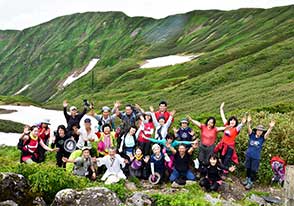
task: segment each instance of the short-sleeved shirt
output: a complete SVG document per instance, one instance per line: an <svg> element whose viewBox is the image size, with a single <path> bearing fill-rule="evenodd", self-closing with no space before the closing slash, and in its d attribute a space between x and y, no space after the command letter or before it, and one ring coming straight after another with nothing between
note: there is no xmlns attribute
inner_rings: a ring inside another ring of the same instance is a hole
<svg viewBox="0 0 294 206"><path fill-rule="evenodd" d="M249 141L248 148L246 153L246 157L247 156L251 158L258 159L258 161L261 157L261 152L263 144L265 140L264 136L263 135L258 138L257 138L255 133L253 131L249 136Z"/></svg>
<svg viewBox="0 0 294 206"><path fill-rule="evenodd" d="M235 140L239 133L243 125L241 124L240 124L236 127L234 127L227 129L224 131L223 142L227 144L228 145L233 145L235 144ZM226 126L228 126L228 124L223 125Z"/></svg>
<svg viewBox="0 0 294 206"><path fill-rule="evenodd" d="M214 127L211 129L208 128L205 124L201 124L201 128L200 126L201 132L201 141L202 145L209 146L213 145L215 143L217 136L217 129L218 128Z"/></svg>
<svg viewBox="0 0 294 206"><path fill-rule="evenodd" d="M176 132L178 133L176 134L179 139L179 140L184 141L192 141L192 139L193 135L189 134L192 132L192 129L189 127L185 128L178 128L180 129Z"/></svg>
<svg viewBox="0 0 294 206"><path fill-rule="evenodd" d="M175 169L179 172L187 172L189 168L189 164L191 160L191 156L186 150L185 156L184 154L183 159L180 155L178 151L177 152L174 156L174 163Z"/></svg>
<svg viewBox="0 0 294 206"><path fill-rule="evenodd" d="M76 159L74 164L75 164L73 173L76 175L80 176L84 176L88 175L88 170L89 166L93 166L93 164L91 160L91 158L86 159L82 157L79 157Z"/></svg>
<svg viewBox="0 0 294 206"><path fill-rule="evenodd" d="M81 148L85 146L89 147L92 147L91 142L89 141L90 139L97 140L97 137L93 129L88 133L85 128L80 128L82 129L79 129L80 134L79 139L77 145L78 148L83 149ZM87 139L87 141L84 141L84 139Z"/></svg>

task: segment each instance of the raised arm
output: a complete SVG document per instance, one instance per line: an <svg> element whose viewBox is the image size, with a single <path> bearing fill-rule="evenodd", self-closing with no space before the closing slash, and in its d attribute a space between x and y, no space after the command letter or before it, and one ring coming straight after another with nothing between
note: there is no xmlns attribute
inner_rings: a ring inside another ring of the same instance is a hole
<svg viewBox="0 0 294 206"><path fill-rule="evenodd" d="M167 141L165 145L167 149L168 148L173 154L176 154L177 152L175 148L171 146L170 142L169 144Z"/></svg>
<svg viewBox="0 0 294 206"><path fill-rule="evenodd" d="M191 116L187 115L187 119L195 125L200 128L201 128L201 123L197 121L192 119Z"/></svg>
<svg viewBox="0 0 294 206"><path fill-rule="evenodd" d="M220 106L220 113L224 126L227 122L227 119L225 117L224 111L223 107L224 109L224 104L226 103L222 102L222 104Z"/></svg>
<svg viewBox="0 0 294 206"><path fill-rule="evenodd" d="M192 145L192 147L188 150L188 154L192 155L193 151L197 148L198 148L198 143L199 145L198 141L199 142L197 138Z"/></svg>
<svg viewBox="0 0 294 206"><path fill-rule="evenodd" d="M246 117L244 116L241 121L241 123L236 127L238 134L242 128L246 123Z"/></svg>
<svg viewBox="0 0 294 206"><path fill-rule="evenodd" d="M266 133L264 137L266 139L268 137L272 130L275 124L275 122L273 119L269 124L269 128Z"/></svg>
<svg viewBox="0 0 294 206"><path fill-rule="evenodd" d="M166 126L169 128L172 122L174 116L176 112L176 110L174 110L170 112L170 115L166 123Z"/></svg>
<svg viewBox="0 0 294 206"><path fill-rule="evenodd" d="M247 122L248 130L248 134L251 135L252 131L251 125L252 121L252 119L250 113L247 117Z"/></svg>
<svg viewBox="0 0 294 206"><path fill-rule="evenodd" d="M70 116L67 112L67 108L68 104L66 100L64 100L63 103L63 112L66 119L68 122L68 120L70 117Z"/></svg>
<svg viewBox="0 0 294 206"><path fill-rule="evenodd" d="M153 123L156 128L157 126L158 128L159 124L156 117L154 112L154 108L151 106L150 105L150 110Z"/></svg>

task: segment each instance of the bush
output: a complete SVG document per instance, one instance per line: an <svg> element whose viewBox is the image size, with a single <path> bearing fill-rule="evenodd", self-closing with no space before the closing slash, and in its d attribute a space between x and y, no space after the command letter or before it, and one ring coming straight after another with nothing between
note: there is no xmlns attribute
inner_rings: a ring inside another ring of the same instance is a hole
<svg viewBox="0 0 294 206"><path fill-rule="evenodd" d="M172 194L151 194L151 197L155 199L155 204L159 206L174 206L178 205L187 206L206 206L210 204L204 199L204 192L197 183L185 187L190 192L182 192L180 191L176 193Z"/></svg>

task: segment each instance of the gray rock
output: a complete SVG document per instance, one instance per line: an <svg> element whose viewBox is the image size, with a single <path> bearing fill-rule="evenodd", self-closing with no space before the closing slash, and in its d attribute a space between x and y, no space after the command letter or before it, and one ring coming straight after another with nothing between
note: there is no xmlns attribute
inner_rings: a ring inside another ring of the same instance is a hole
<svg viewBox="0 0 294 206"><path fill-rule="evenodd" d="M126 203L126 205L141 206L151 206L152 204L152 200L149 196L145 194L140 192L135 192L137 193L134 193L131 197L127 198Z"/></svg>
<svg viewBox="0 0 294 206"><path fill-rule="evenodd" d="M0 201L12 200L18 204L23 205L32 205L32 202L33 198L30 193L30 187L26 179L21 175L13 173L0 173Z"/></svg>
<svg viewBox="0 0 294 206"><path fill-rule="evenodd" d="M261 206L265 206L270 205L270 204L266 202L263 198L254 194L253 194L248 198L246 198L248 201L256 203Z"/></svg>
<svg viewBox="0 0 294 206"><path fill-rule="evenodd" d="M18 204L11 200L5 200L7 201L0 202L0 206L18 206Z"/></svg>
<svg viewBox="0 0 294 206"><path fill-rule="evenodd" d="M128 180L125 184L125 186L128 190L132 191L136 191L137 189L136 184L133 182L129 182Z"/></svg>
<svg viewBox="0 0 294 206"><path fill-rule="evenodd" d="M33 205L36 206L46 206L47 205L43 198L38 196L38 197L35 198L33 202Z"/></svg>
<svg viewBox="0 0 294 206"><path fill-rule="evenodd" d="M94 187L90 188L87 188L83 190L79 190L67 189L62 190L57 193L54 200L52 204L54 206L69 206L67 205L76 206L97 206L95 205L104 206L116 206L122 204L122 203L115 193L106 188L102 187Z"/></svg>

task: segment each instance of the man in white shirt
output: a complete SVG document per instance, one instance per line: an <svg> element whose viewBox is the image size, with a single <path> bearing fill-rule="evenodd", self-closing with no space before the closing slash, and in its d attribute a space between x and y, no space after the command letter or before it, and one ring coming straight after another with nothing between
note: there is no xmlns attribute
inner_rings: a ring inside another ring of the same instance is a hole
<svg viewBox="0 0 294 206"><path fill-rule="evenodd" d="M105 181L105 184L110 184L114 183L119 182L120 179L126 179L126 177L121 169L121 165L123 169L124 168L126 163L127 163L127 160L123 158L118 154L116 154L116 149L113 147L112 146L109 150L109 155L104 156L103 158L99 158L97 159L97 163L98 167L105 165L107 169L105 173L100 180Z"/></svg>
<svg viewBox="0 0 294 206"><path fill-rule="evenodd" d="M87 117L84 121L84 128L79 129L79 135L80 133L79 139L77 143L77 148L81 149L85 146L92 148L91 142L93 142L98 139L97 136L94 131L91 127L91 120L88 118Z"/></svg>

